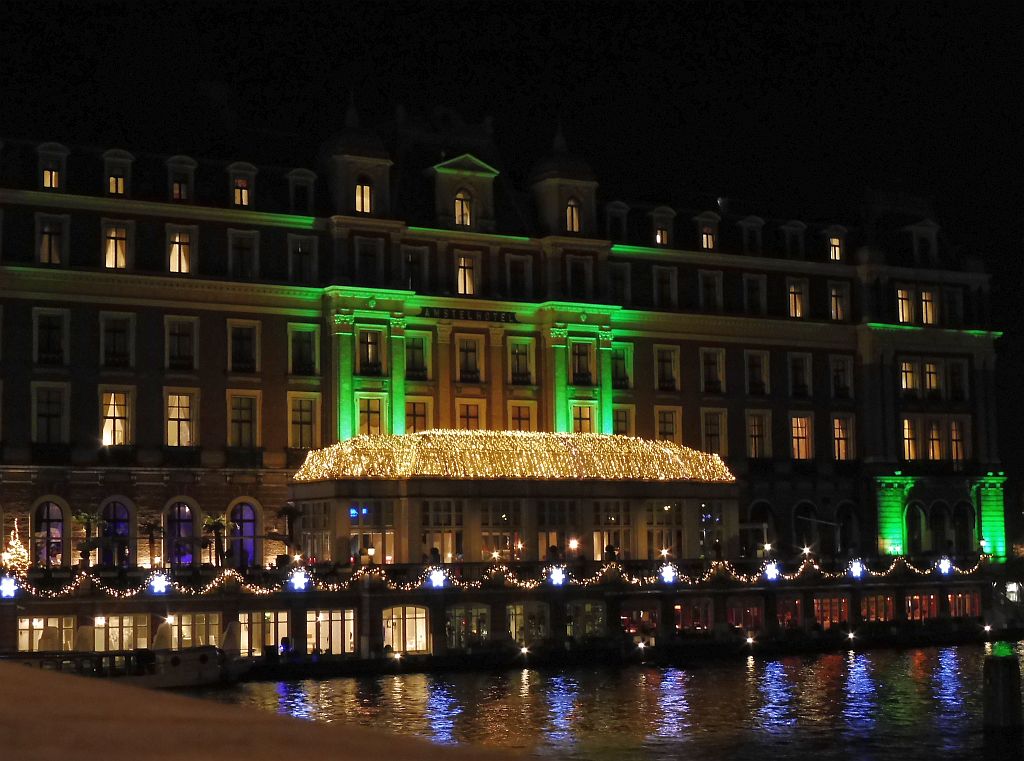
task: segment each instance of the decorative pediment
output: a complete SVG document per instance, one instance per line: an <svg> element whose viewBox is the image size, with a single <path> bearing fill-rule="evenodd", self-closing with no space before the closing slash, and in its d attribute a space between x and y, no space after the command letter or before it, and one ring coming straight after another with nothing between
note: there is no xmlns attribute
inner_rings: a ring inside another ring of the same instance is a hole
<svg viewBox="0 0 1024 761"><path fill-rule="evenodd" d="M438 174L449 174L492 178L498 175L499 171L469 153L466 153L435 165L431 168Z"/></svg>

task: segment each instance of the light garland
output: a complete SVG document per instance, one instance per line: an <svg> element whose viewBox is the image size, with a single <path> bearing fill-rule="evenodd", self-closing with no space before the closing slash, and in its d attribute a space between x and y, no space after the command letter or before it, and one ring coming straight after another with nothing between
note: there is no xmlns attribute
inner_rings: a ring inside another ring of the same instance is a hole
<svg viewBox="0 0 1024 761"><path fill-rule="evenodd" d="M244 593L262 596L282 592L286 587L295 592L340 592L356 590L361 582L373 581L392 591L414 591L422 589L478 589L488 586L503 586L525 591L534 590L544 584L557 587L589 587L619 583L626 585L649 588L703 587L717 578L752 586L796 581L809 574L830 582L845 579L860 582L865 574L870 578L885 578L902 569L922 577L970 576L978 572L988 556L982 555L973 567L960 569L947 558L948 568L943 562L927 568L918 568L902 557L894 558L886 570L871 570L863 560L854 559L842 571L826 572L812 558L805 558L792 574L783 573L777 561L766 560L755 574L739 573L729 561L712 561L702 575L694 576L685 575L675 563L662 563L649 575L633 575L616 561L605 563L587 578L575 577L564 563L543 566L540 576L520 576L507 565L495 563L488 566L477 580L464 580L451 572L452 566L429 565L412 581L400 583L389 578L386 566L363 567L354 572L345 583L320 580L306 568L294 568L283 581L265 586L245 582L244 577L235 569L227 569L204 585L195 587L171 579L162 571L154 571L138 586L125 589L105 584L90 571L79 571L68 584L57 590L39 588L23 578L3 577L0 582L12 582L6 588L10 593L45 599L71 597L85 584L114 599L127 599L148 593L161 596L172 593L184 596L205 596L234 581Z"/></svg>
<svg viewBox="0 0 1024 761"><path fill-rule="evenodd" d="M439 429L405 435L359 436L322 449L311 451L294 478L300 482L346 479L397 479L417 477L452 479L484 479L690 481L732 483L735 479L719 455L701 452L667 441L653 441L629 436L511 431L475 431Z"/></svg>

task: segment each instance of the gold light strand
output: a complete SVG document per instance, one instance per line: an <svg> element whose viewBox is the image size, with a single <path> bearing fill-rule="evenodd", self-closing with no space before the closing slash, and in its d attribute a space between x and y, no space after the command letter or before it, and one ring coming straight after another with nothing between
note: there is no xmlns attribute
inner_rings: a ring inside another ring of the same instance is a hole
<svg viewBox="0 0 1024 761"><path fill-rule="evenodd" d="M469 479L606 480L732 482L736 481L719 455L701 452L667 441L654 441L627 436L511 431L472 431L440 429L404 435L360 436L309 453L294 479L301 482L354 478L391 479L418 477L464 480Z"/></svg>

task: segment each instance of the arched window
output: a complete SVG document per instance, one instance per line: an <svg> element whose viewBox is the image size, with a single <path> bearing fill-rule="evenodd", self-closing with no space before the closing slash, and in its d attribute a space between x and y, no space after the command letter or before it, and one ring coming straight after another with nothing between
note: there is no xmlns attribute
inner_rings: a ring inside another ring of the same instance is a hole
<svg viewBox="0 0 1024 761"><path fill-rule="evenodd" d="M954 547L956 555L964 555L974 552L976 548L975 529L975 510L969 503L961 502L954 508L953 519Z"/></svg>
<svg viewBox="0 0 1024 761"><path fill-rule="evenodd" d="M472 197L466 190L460 190L456 193L454 210L455 214L455 224L468 227L472 225Z"/></svg>
<svg viewBox="0 0 1024 761"><path fill-rule="evenodd" d="M931 506L929 514L929 531L932 540L931 549L937 553L948 554L954 550L954 543L950 534L950 512L946 503L938 502Z"/></svg>
<svg viewBox="0 0 1024 761"><path fill-rule="evenodd" d="M804 502L796 507L793 514L793 527L794 545L796 552L802 553L805 547L812 551L819 550L819 527L817 511L813 504Z"/></svg>
<svg viewBox="0 0 1024 761"><path fill-rule="evenodd" d="M921 554L925 546L925 535L926 529L924 512L922 508L919 504L913 503L906 508L906 533L907 541L906 554L913 556Z"/></svg>
<svg viewBox="0 0 1024 761"><path fill-rule="evenodd" d="M39 504L34 514L33 539L33 559L37 565L48 568L63 565L64 523L63 511L60 506L50 501Z"/></svg>
<svg viewBox="0 0 1024 761"><path fill-rule="evenodd" d="M859 521L856 509L854 505L848 503L840 506L837 512L836 522L838 525L836 529L838 546L835 553L840 556L855 557L858 551L860 539L859 530L860 532Z"/></svg>
<svg viewBox="0 0 1024 761"><path fill-rule="evenodd" d="M229 515L230 559L232 567L239 569L244 569L257 564L256 549L257 521L256 511L252 504L246 503L239 503L232 508Z"/></svg>
<svg viewBox="0 0 1024 761"><path fill-rule="evenodd" d="M355 211L358 213L368 214L372 213L372 185L369 179L365 177L359 177L356 182L355 189Z"/></svg>
<svg viewBox="0 0 1024 761"><path fill-rule="evenodd" d="M751 505L749 509L749 520L740 530L741 544L741 554L745 557L757 557L768 554L773 550L777 549L776 538L777 529L775 516L771 507L767 502L759 501ZM766 549L765 545L772 545Z"/></svg>
<svg viewBox="0 0 1024 761"><path fill-rule="evenodd" d="M385 608L382 613L382 620L384 632L384 646L394 652L407 653L430 653L429 613L427 607L410 605Z"/></svg>
<svg viewBox="0 0 1024 761"><path fill-rule="evenodd" d="M574 198L570 198L567 203L566 208L566 214L565 227L566 231L576 233L580 232L580 205L578 200Z"/></svg>
<svg viewBox="0 0 1024 761"><path fill-rule="evenodd" d="M186 502L176 502L168 510L166 516L166 536L165 556L173 566L189 565L193 563L194 552L195 520L192 509Z"/></svg>
<svg viewBox="0 0 1024 761"><path fill-rule="evenodd" d="M130 561L130 536L131 532L130 511L124 503L117 501L111 501L104 506L101 513L101 538L104 540L100 551L100 564L104 566L127 567Z"/></svg>

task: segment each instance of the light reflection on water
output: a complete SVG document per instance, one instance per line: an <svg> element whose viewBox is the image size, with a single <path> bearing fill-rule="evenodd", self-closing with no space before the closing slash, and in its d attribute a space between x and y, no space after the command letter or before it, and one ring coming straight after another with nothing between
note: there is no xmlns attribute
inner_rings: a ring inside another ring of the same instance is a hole
<svg viewBox="0 0 1024 761"><path fill-rule="evenodd" d="M696 663L684 668L576 668L559 671L522 670L502 673L407 674L281 683L255 683L201 694L204 698L249 705L310 720L353 722L392 732L419 735L437 742L530 749L539 757L593 761L666 761L678 758L730 758L759 753L773 759L861 759L873 761L970 757L976 755L1023 757L1019 743L1007 749L1003 738L984 738L981 727L983 647L963 646L955 648L867 652Z"/></svg>

